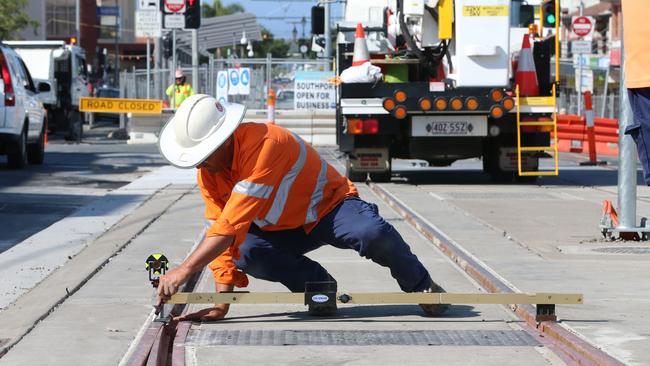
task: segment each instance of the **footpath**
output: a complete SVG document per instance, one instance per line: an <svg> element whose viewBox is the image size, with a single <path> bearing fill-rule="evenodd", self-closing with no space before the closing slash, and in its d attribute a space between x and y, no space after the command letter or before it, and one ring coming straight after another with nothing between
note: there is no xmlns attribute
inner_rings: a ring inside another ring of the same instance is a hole
<svg viewBox="0 0 650 366"><path fill-rule="evenodd" d="M194 172L163 167L113 195L130 197L132 201L112 202L125 197L107 197L106 207L86 208L52 228L53 232L36 234L27 245L0 257L0 269L34 267L50 254L60 259L52 262L49 275L30 280L34 283L0 312L0 355L0 365L117 365L128 354L144 323L151 318L152 289L143 264L150 253L163 252L175 267L201 238L204 230L203 204L194 182ZM614 243L597 240L596 226L601 198L615 198L607 186L597 191L556 183L545 186L413 185L395 182L385 187L522 292L584 292L585 305L557 307L561 324L628 365L650 365L648 304L650 264L645 243ZM424 318L416 305L342 306L335 318L308 318L304 306L270 305L233 305L226 321L192 325L185 347L188 364L215 364L222 360L232 364L339 364L387 364L504 365L508 364L563 365L563 361L550 351L544 339L527 332L521 321L502 307L493 305L457 305L443 318ZM358 185L363 198L379 205L381 214L397 228L436 280L450 292L481 292L477 285L444 256L429 240L422 236L362 183ZM310 254L334 275L342 291L384 292L399 291L387 270L359 257L354 252L324 247ZM283 286L251 278L250 291L284 291ZM639 212L649 212L648 188L639 188ZM211 276L205 274L196 291L214 291ZM6 281L25 281L24 277L2 272ZM104 217L107 232L89 224ZM64 250L78 249L68 259Z"/></svg>

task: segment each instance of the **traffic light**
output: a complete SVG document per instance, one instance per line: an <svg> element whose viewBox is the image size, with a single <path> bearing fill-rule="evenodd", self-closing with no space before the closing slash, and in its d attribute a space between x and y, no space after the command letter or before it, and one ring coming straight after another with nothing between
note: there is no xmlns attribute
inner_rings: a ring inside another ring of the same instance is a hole
<svg viewBox="0 0 650 366"><path fill-rule="evenodd" d="M542 5L543 19L543 26L546 27L555 28L557 22L556 5L556 0L545 0Z"/></svg>
<svg viewBox="0 0 650 366"><path fill-rule="evenodd" d="M185 29L196 29L200 28L201 22L201 0L186 0L185 23Z"/></svg>
<svg viewBox="0 0 650 366"><path fill-rule="evenodd" d="M173 54L173 44L172 35L168 33L162 37L162 46L163 56L166 60L167 59L171 58Z"/></svg>
<svg viewBox="0 0 650 366"><path fill-rule="evenodd" d="M311 34L316 35L324 34L324 27L325 23L324 18L324 7L320 6L314 6L311 10Z"/></svg>

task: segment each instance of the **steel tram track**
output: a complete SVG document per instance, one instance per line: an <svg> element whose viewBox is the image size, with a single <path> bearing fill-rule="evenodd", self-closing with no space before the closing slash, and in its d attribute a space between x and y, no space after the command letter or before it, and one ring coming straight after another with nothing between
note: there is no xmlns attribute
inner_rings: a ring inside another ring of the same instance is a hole
<svg viewBox="0 0 650 366"><path fill-rule="evenodd" d="M509 283L486 265L472 255L459 244L433 225L381 185L371 182L366 182L372 192L380 198L401 216L413 227L433 244L458 267L475 281L485 290L490 293L513 293L518 292ZM624 364L592 344L581 338L569 329L556 322L536 322L535 317L536 311L532 305L510 305L510 310L526 324L527 331L545 340L548 347L564 360L579 365L619 366Z"/></svg>

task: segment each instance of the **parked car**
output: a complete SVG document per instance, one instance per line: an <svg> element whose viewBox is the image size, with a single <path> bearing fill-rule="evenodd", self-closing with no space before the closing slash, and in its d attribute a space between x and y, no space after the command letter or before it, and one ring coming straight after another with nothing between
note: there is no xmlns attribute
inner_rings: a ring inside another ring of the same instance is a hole
<svg viewBox="0 0 650 366"><path fill-rule="evenodd" d="M45 131L47 124L47 114L43 104L38 96L39 92L46 93L52 89L48 82L42 82L35 86L31 76L21 57L14 51L3 43L0 43L0 154L7 155L9 168L18 169L28 164L42 164L44 160Z"/></svg>
<svg viewBox="0 0 650 366"><path fill-rule="evenodd" d="M119 89L103 86L96 90L96 97L101 98L119 98L120 94ZM110 121L119 123L119 114L113 113L95 113L95 121Z"/></svg>
<svg viewBox="0 0 650 366"><path fill-rule="evenodd" d="M276 109L294 109L294 90L290 89L280 89L276 95Z"/></svg>

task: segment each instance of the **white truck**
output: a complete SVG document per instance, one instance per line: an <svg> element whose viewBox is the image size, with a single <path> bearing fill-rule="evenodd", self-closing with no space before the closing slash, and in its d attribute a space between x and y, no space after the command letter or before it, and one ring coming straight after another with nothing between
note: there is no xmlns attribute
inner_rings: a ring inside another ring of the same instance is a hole
<svg viewBox="0 0 650 366"><path fill-rule="evenodd" d="M79 99L90 95L88 87L88 77L85 52L83 48L61 41L7 41L3 42L16 51L22 58L26 64L36 83L43 81L51 84L51 91L39 94L39 98L44 104L48 112L48 129L53 132L63 131L67 140L80 141L83 133L83 126L84 116L79 110Z"/></svg>
<svg viewBox="0 0 650 366"><path fill-rule="evenodd" d="M520 98L511 64L533 19L523 23L523 8L520 0L365 0L346 2L345 19L338 24L336 69L339 73L353 66L356 27L359 22L365 30L371 65L381 68L384 78L376 82L342 83L337 94L337 142L339 149L347 155L347 176L354 181L365 181L368 175L374 181L388 181L391 177L391 158L426 160L432 166L447 166L460 159L482 158L484 171L495 181L534 181L539 175L557 175L557 153L553 172L539 170L539 158L548 156L547 151L553 149L551 133L555 125L555 91L549 72L554 36L546 39L531 35L540 93ZM543 34L555 31L547 27Z"/></svg>

